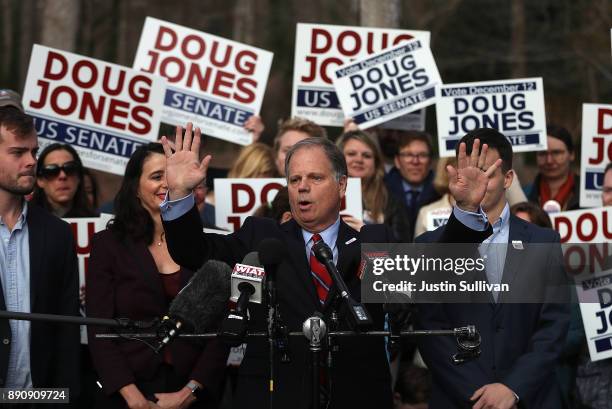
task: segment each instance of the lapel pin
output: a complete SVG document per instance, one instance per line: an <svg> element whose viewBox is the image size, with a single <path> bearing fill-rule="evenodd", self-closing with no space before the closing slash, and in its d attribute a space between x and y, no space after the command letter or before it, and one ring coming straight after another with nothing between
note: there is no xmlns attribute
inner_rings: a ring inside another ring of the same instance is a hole
<svg viewBox="0 0 612 409"><path fill-rule="evenodd" d="M345 242L345 245L348 245L356 241L357 239L354 237Z"/></svg>
<svg viewBox="0 0 612 409"><path fill-rule="evenodd" d="M524 249L523 244L521 240L512 240L512 245L514 249L518 250L522 250Z"/></svg>

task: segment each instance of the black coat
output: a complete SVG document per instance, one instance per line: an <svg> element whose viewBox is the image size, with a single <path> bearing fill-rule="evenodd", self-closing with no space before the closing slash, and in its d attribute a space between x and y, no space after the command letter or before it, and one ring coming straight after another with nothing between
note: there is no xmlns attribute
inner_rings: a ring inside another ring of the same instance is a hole
<svg viewBox="0 0 612 409"><path fill-rule="evenodd" d="M30 269L30 308L32 313L40 313L79 316L79 295L78 268L73 236L69 225L41 208L30 204L28 208L26 218L29 237ZM78 325L59 324L33 321L31 325L30 350L30 359L32 382L34 388L53 387L65 387L70 388L71 401L79 394L79 370L80 334ZM11 341L11 332L8 320L0 320L0 387L5 385ZM3 291L0 291L0 309L6 309Z"/></svg>
<svg viewBox="0 0 612 409"><path fill-rule="evenodd" d="M277 277L278 298L282 317L290 331L301 331L304 320L321 310L306 255L304 242L300 226L293 219L281 225L270 219L249 217L237 232L226 236L203 233L195 206L190 212L173 221L164 221L167 243L172 257L179 263L193 269L198 268L205 260L214 259L221 260L231 265L241 261L248 252L256 250L260 242L267 238L274 237L286 243L289 256L278 266ZM383 338L342 338L338 340L339 349L334 358L332 398L331 408L392 408L392 399L389 368ZM276 363L275 408L308 408L311 404L311 379L309 367L310 357L306 339L301 337L290 337L290 363ZM269 408L268 382L269 368L268 346L266 339L249 339L244 359L239 369L237 389L234 395L234 408ZM394 241L391 234L384 225L365 225L359 234L341 221L337 239L338 255L338 270L342 273L353 296L360 299L360 281L356 275L360 262L360 242L383 242ZM266 331L266 312L263 307L257 306L251 309L251 330ZM382 329L384 316L381 305L368 303L367 307L374 319L376 328Z"/></svg>

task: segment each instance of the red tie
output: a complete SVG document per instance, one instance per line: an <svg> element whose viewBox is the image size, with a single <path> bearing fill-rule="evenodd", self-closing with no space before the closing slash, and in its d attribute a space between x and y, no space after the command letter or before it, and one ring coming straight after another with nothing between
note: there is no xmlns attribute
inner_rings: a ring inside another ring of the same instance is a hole
<svg viewBox="0 0 612 409"><path fill-rule="evenodd" d="M310 256L310 265L311 271L317 292L320 303L324 304L331 286L332 282L331 278L327 270L324 265L319 262L316 258L311 247ZM323 238L318 234L314 234L312 237L313 246Z"/></svg>

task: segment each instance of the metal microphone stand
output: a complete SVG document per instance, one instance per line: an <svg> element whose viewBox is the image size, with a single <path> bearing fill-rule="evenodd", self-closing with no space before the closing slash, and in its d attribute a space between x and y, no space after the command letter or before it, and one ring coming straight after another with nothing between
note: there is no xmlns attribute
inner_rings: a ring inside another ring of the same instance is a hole
<svg viewBox="0 0 612 409"><path fill-rule="evenodd" d="M309 347L311 353L312 363L312 391L313 409L320 409L320 363L322 347L322 343L327 333L327 328L324 320L318 316L307 318L303 325L303 333L310 342Z"/></svg>

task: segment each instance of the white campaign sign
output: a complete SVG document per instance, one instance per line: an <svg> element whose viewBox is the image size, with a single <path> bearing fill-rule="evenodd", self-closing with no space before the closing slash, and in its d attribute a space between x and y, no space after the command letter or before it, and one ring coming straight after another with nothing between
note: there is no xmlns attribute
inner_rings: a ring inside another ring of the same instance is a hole
<svg viewBox="0 0 612 409"><path fill-rule="evenodd" d="M477 128L487 127L496 129L507 137L512 144L514 153L547 149L546 126L543 86L541 78L517 79L467 83L447 84L438 88L436 110L438 129L438 141L441 158L455 156L455 145L467 133Z"/></svg>
<svg viewBox="0 0 612 409"><path fill-rule="evenodd" d="M260 111L272 61L273 53L241 43L147 16L141 36L133 67L142 71L159 74L168 80L168 89L165 95L162 121L175 125L185 125L188 121L201 128L204 134L246 146L252 142L252 135L242 128L246 120Z"/></svg>
<svg viewBox="0 0 612 409"><path fill-rule="evenodd" d="M344 64L367 57L367 56L416 38L428 47L430 35L429 31L399 30L395 29L298 23L296 31L292 105L292 115L309 119L320 125L342 127L344 116L332 82L332 77L336 68ZM414 129L414 120L394 122L386 126L392 129ZM414 117L417 113L409 114Z"/></svg>
<svg viewBox="0 0 612 409"><path fill-rule="evenodd" d="M612 240L612 207L601 207L583 210L576 210L549 214L553 227L560 235L561 243L605 243Z"/></svg>
<svg viewBox="0 0 612 409"><path fill-rule="evenodd" d="M366 129L435 103L435 87L441 84L441 79L431 51L423 41L415 39L379 53L371 55L365 59L343 65L336 70L332 78L341 106L346 117L351 117L360 129Z"/></svg>
<svg viewBox="0 0 612 409"><path fill-rule="evenodd" d="M563 245L564 263L568 274L574 278L577 300L580 304L580 309L590 356L592 361L600 360L612 357L612 242L608 241L603 243L569 243Z"/></svg>
<svg viewBox="0 0 612 409"><path fill-rule="evenodd" d="M263 203L271 203L279 190L286 185L286 179L282 178L252 179L221 179L214 180L215 202L215 223L219 228L226 229L232 232L238 230L247 217L252 215ZM341 214L349 214L361 220L363 215L361 188L361 180L357 178L349 178L347 183L346 196L341 208Z"/></svg>
<svg viewBox="0 0 612 409"><path fill-rule="evenodd" d="M92 238L95 233L105 229L109 218L106 214L100 217L84 218L64 218L63 220L70 224L72 231L77 255L79 274L79 289L84 288L85 285L91 248L91 242ZM81 343L87 343L86 327L81 325ZM85 311L83 306L81 306L81 314L85 317Z"/></svg>
<svg viewBox="0 0 612 409"><path fill-rule="evenodd" d="M428 231L436 230L437 228L446 224L452 212L452 208L441 208L439 209L435 209L431 210L426 213L426 227Z"/></svg>
<svg viewBox="0 0 612 409"><path fill-rule="evenodd" d="M580 207L597 207L602 205L601 192L603 186L604 170L608 163L612 162L612 105L590 104L583 104L582 117L582 135L581 142Z"/></svg>
<svg viewBox="0 0 612 409"><path fill-rule="evenodd" d="M122 175L128 160L138 146L157 139L165 88L165 82L163 78L99 60L34 44L32 51L23 96L24 108L34 119L41 149L54 142L68 143L75 148L86 167Z"/></svg>

